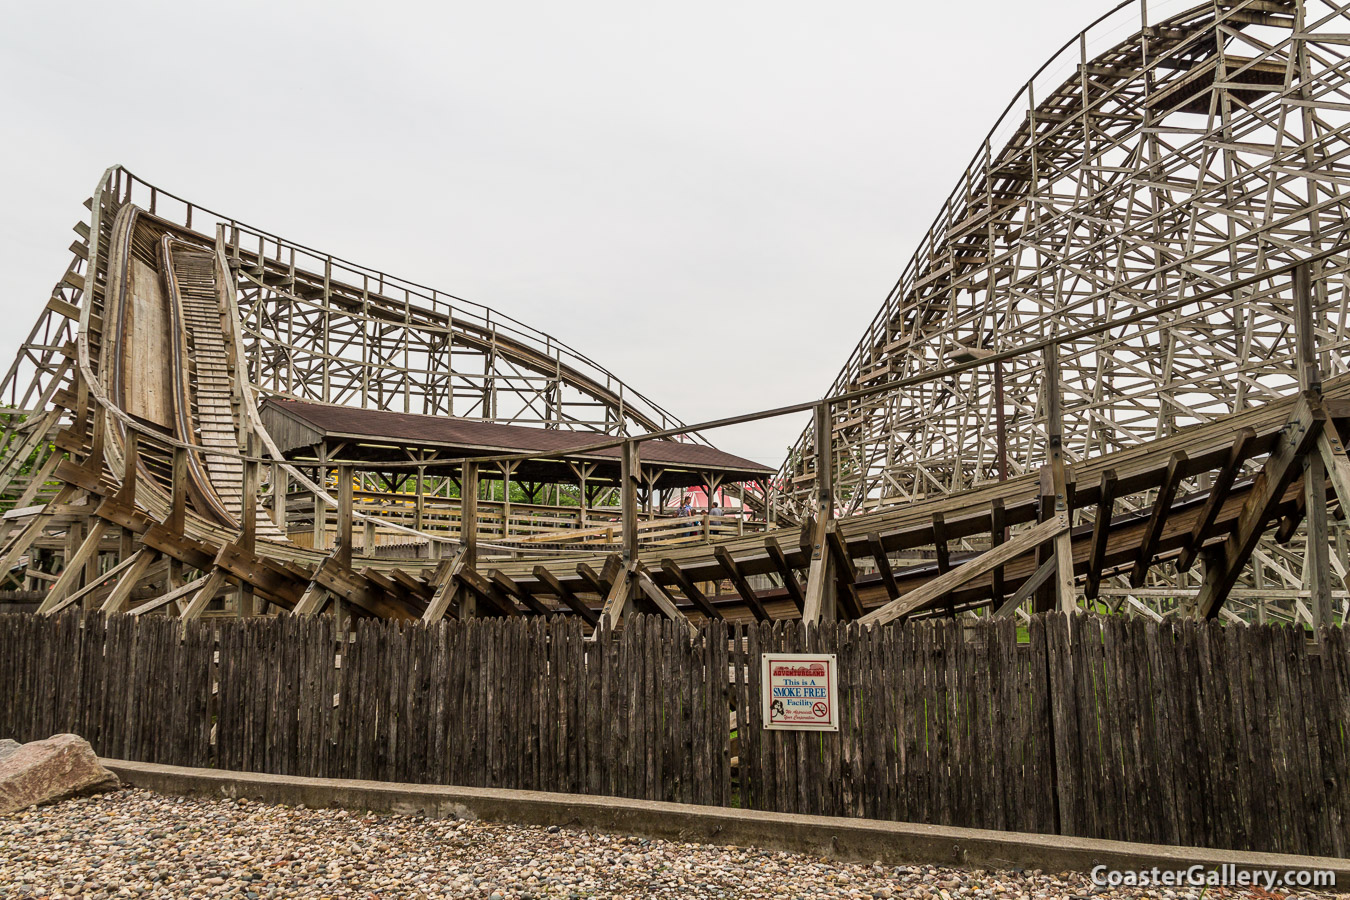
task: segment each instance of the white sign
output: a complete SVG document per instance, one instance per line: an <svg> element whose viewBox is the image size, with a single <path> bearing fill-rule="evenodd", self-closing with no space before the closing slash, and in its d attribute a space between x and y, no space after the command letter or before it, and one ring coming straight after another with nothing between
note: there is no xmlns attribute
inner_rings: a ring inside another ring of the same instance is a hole
<svg viewBox="0 0 1350 900"><path fill-rule="evenodd" d="M762 657L762 678L763 690L762 719L766 729L838 731L839 727L836 655L832 654L816 654L812 655L764 653Z"/></svg>

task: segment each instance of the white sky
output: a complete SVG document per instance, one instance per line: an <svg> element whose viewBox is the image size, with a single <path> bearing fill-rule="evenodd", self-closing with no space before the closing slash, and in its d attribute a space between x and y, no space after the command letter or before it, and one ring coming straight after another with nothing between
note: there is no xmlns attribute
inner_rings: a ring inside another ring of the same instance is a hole
<svg viewBox="0 0 1350 900"><path fill-rule="evenodd" d="M453 2L449 3L6 3L0 13L0 197L0 356L6 366L67 263L72 227L103 170L115 162L194 202L310 246L484 303L570 343L688 423L816 398L829 386L993 121L1023 81L1068 38L1114 4L1112 0L826 3ZM776 467L804 423L800 417L709 433L725 449Z"/></svg>

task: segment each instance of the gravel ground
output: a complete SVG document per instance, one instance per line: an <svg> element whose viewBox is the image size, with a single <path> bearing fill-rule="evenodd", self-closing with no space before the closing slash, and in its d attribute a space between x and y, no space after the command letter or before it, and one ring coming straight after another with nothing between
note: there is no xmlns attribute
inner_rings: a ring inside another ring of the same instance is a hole
<svg viewBox="0 0 1350 900"><path fill-rule="evenodd" d="M629 838L557 827L525 827L284 807L246 802L188 800L137 790L124 791L0 817L0 898L82 897L91 900L116 897L345 898L712 898L914 898L918 900L1155 897L1194 900L1225 897L1269 897L1286 895L1224 890L1096 889L1084 874L846 865L797 854Z"/></svg>

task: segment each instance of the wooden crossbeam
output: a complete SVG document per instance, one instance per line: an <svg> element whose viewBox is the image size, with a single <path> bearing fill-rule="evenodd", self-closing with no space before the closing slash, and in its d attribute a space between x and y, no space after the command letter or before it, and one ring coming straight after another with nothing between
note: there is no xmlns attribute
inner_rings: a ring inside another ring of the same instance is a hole
<svg viewBox="0 0 1350 900"><path fill-rule="evenodd" d="M1099 488L1099 495L1091 540L1085 589L1085 598L1090 601L1096 600L1099 593L1111 520L1113 515L1115 495L1118 485L1118 477L1115 469L1108 469L1102 473Z"/></svg>
<svg viewBox="0 0 1350 900"><path fill-rule="evenodd" d="M661 559L660 566L675 583L689 600L709 619L719 619L723 618L722 614L681 568L672 559Z"/></svg>
<svg viewBox="0 0 1350 900"><path fill-rule="evenodd" d="M1249 427L1238 430L1226 461L1211 485L1209 495L1195 523L1188 542L1176 562L1177 571L1181 572L1188 571L1198 557L1204 541L1212 528L1218 514L1229 494L1238 474L1250 453L1250 446L1257 436L1255 430Z"/></svg>
<svg viewBox="0 0 1350 900"><path fill-rule="evenodd" d="M1039 588L1046 583L1054 575L1057 564L1057 558L1052 555L1036 569L1032 575L1004 602L997 607L992 615L995 620L1009 617Z"/></svg>
<svg viewBox="0 0 1350 900"><path fill-rule="evenodd" d="M721 567L733 584L738 593L753 613L757 621L762 622L769 621L769 616L757 594L750 586L747 580L734 559L725 547L719 546L714 549L714 556Z"/></svg>
<svg viewBox="0 0 1350 900"><path fill-rule="evenodd" d="M536 565L533 570L534 576L565 605L575 613L580 616L593 628L599 625L599 614L579 598L575 592L561 582L544 565Z"/></svg>
<svg viewBox="0 0 1350 900"><path fill-rule="evenodd" d="M1052 538L1068 530L1068 516L1057 515L941 575L860 618L862 624L884 624L906 615L937 600L972 580L991 571L995 567L1037 547Z"/></svg>
<svg viewBox="0 0 1350 900"><path fill-rule="evenodd" d="M1251 555L1288 488L1301 469L1303 456L1314 448L1327 420L1327 413L1319 397L1305 393L1300 397L1293 414L1277 445L1267 459L1244 504L1235 530L1221 546L1215 549L1214 564L1207 565L1196 601L1196 615L1206 618L1216 617Z"/></svg>
<svg viewBox="0 0 1350 900"><path fill-rule="evenodd" d="M797 580L795 572L788 563L786 556L775 537L771 535L765 537L764 545L767 555L777 570L785 588L800 613L805 608L805 596L801 585ZM661 564L665 569L665 560Z"/></svg>
<svg viewBox="0 0 1350 900"><path fill-rule="evenodd" d="M197 592L208 582L210 576L205 575L140 604L127 611L129 615L138 616L159 608L178 599ZM220 583L223 584L223 577Z"/></svg>
<svg viewBox="0 0 1350 900"><path fill-rule="evenodd" d="M121 574L111 593L105 599L100 611L106 614L122 612L133 591L153 563L162 557L155 551L144 547L137 552L132 566Z"/></svg>
<svg viewBox="0 0 1350 900"><path fill-rule="evenodd" d="M210 602L227 582L226 572L217 567L213 567L211 571L206 575L194 582L198 587L182 611L181 618L186 621L199 618Z"/></svg>
<svg viewBox="0 0 1350 900"><path fill-rule="evenodd" d="M158 524L150 527L142 536L142 543L190 567L206 572L214 566L215 554L210 547L173 530L166 524Z"/></svg>
<svg viewBox="0 0 1350 900"><path fill-rule="evenodd" d="M1157 549L1157 545L1180 483L1185 474L1187 455L1180 450L1171 455L1162 484L1157 495L1139 547L1129 580L1132 587L1142 587Z"/></svg>
<svg viewBox="0 0 1350 900"><path fill-rule="evenodd" d="M673 599L651 576L644 566L639 562L635 562L633 576L635 583L639 590L643 591L663 615L675 622L684 626L692 636L698 636L698 630L678 608Z"/></svg>
<svg viewBox="0 0 1350 900"><path fill-rule="evenodd" d="M418 597L423 603L429 603L434 595L434 591L428 583L414 577L400 568L394 568L388 571L388 576L404 588L409 594Z"/></svg>
<svg viewBox="0 0 1350 900"><path fill-rule="evenodd" d="M519 611L510 598L503 595L495 585L482 576L477 570L470 566L465 566L460 571L457 576L464 586L504 615L510 617L519 616Z"/></svg>
<svg viewBox="0 0 1350 900"><path fill-rule="evenodd" d="M94 581L77 591L72 592L48 610L48 614L53 614L93 594L101 588L105 587L113 580L126 575L135 573L137 565L141 564L143 558L152 557L153 552L142 548L131 555L113 568L102 574ZM143 564L148 566L149 559Z"/></svg>
<svg viewBox="0 0 1350 900"><path fill-rule="evenodd" d="M38 610L38 614L48 614L56 609L75 587L79 578L83 576L85 564L98 553L103 539L104 523L95 517L89 521L89 531L77 549L66 562L56 582L49 591Z"/></svg>
<svg viewBox="0 0 1350 900"><path fill-rule="evenodd" d="M578 563L576 567L576 573L603 601L610 592L612 585L609 581L602 578L601 574L596 572L591 566L585 563Z"/></svg>
<svg viewBox="0 0 1350 900"><path fill-rule="evenodd" d="M221 547L214 560L215 564L240 581L267 594L279 604L290 611L299 601L305 589L304 582L299 581L294 574L275 561L248 551L241 544L229 543Z"/></svg>
<svg viewBox="0 0 1350 900"><path fill-rule="evenodd" d="M531 594L523 589L514 579L497 569L490 569L488 575L489 580L500 590L508 596L517 600L528 609L538 615L547 616L550 611L545 605Z"/></svg>

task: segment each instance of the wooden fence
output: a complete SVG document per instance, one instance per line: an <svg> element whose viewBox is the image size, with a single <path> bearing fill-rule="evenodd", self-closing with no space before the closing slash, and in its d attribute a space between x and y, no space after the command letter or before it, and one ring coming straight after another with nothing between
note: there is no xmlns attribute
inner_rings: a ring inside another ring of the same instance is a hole
<svg viewBox="0 0 1350 900"><path fill-rule="evenodd" d="M1342 630L1326 631L1316 645L1294 629L1051 614L1035 618L1020 638L1014 622L936 621L868 629L852 625L705 625L695 639L663 620L636 616L619 632L588 641L576 622L485 619L426 628L368 619L341 645L331 619L209 620L0 616L0 735L28 740L63 731L81 733L102 755L167 763L292 774L562 791L1164 843L1344 856L1350 844L1350 747L1343 723L1350 719L1350 647ZM766 731L760 721L760 652L836 652L840 675L841 730L837 733Z"/></svg>

